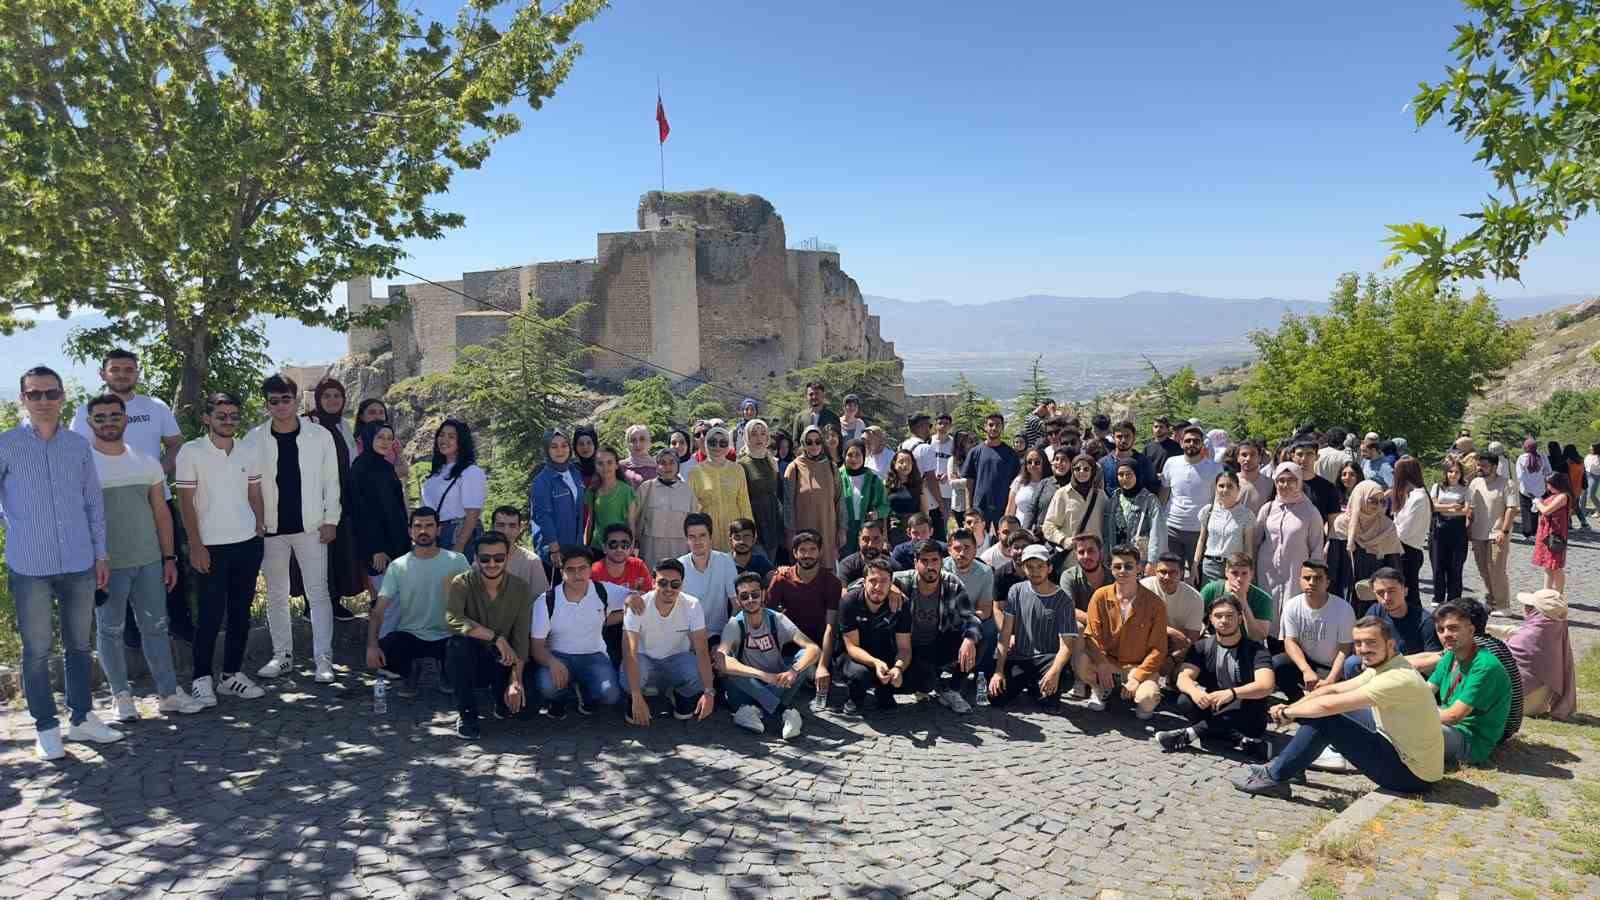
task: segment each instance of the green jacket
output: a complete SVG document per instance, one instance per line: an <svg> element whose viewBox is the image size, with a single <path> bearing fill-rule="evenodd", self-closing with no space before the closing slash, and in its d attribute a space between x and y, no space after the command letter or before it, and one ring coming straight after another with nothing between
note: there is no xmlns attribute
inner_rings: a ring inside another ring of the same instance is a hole
<svg viewBox="0 0 1600 900"><path fill-rule="evenodd" d="M878 475L869 469L863 469L862 487L858 494L849 474L841 466L839 473L841 488L840 502L846 518L846 543L840 550L841 557L857 552L859 527L870 515L887 524L891 513L884 485Z"/></svg>

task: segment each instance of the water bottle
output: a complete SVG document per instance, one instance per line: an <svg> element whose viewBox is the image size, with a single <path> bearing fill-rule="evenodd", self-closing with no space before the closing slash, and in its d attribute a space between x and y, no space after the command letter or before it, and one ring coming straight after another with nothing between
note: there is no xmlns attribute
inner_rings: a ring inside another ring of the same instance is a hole
<svg viewBox="0 0 1600 900"><path fill-rule="evenodd" d="M373 691L373 714L380 716L387 714L387 691L388 683L387 679L381 675L375 679Z"/></svg>

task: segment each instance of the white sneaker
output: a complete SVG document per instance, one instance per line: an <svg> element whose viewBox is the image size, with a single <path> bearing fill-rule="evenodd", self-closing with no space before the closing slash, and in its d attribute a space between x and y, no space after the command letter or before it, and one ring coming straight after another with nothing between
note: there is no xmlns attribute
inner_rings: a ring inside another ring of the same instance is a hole
<svg viewBox="0 0 1600 900"><path fill-rule="evenodd" d="M1080 701L1088 699L1091 692L1089 686L1085 681L1076 681L1071 691L1071 698Z"/></svg>
<svg viewBox="0 0 1600 900"><path fill-rule="evenodd" d="M937 696L938 701L945 707L958 714L966 714L971 712L972 708L959 693L953 690L947 689L939 692Z"/></svg>
<svg viewBox="0 0 1600 900"><path fill-rule="evenodd" d="M194 700L203 709L217 706L217 699L214 688L214 682L211 675L193 679L191 691Z"/></svg>
<svg viewBox="0 0 1600 900"><path fill-rule="evenodd" d="M121 732L102 723L95 714L90 712L83 722L75 725L69 725L66 734L66 739L77 742L112 743L122 739L126 736Z"/></svg>
<svg viewBox="0 0 1600 900"><path fill-rule="evenodd" d="M114 723L123 723L139 721L140 715L131 692L123 692L112 695L112 710L109 719Z"/></svg>
<svg viewBox="0 0 1600 900"><path fill-rule="evenodd" d="M928 701L931 695L927 692L923 691L918 691L913 694L914 701L918 703L924 703Z"/></svg>
<svg viewBox="0 0 1600 900"><path fill-rule="evenodd" d="M277 678L292 668L292 656L286 655L282 656L275 656L257 670L258 677L269 679Z"/></svg>
<svg viewBox="0 0 1600 900"><path fill-rule="evenodd" d="M176 713L183 714L193 714L201 711L208 705L195 696L192 696L181 691L177 691L167 697L161 699L158 708L161 713L166 714ZM214 705L215 699L213 695L211 704Z"/></svg>
<svg viewBox="0 0 1600 900"><path fill-rule="evenodd" d="M784 711L782 718L782 729L781 733L784 740L791 740L801 734L802 728L802 718L797 709L789 708Z"/></svg>
<svg viewBox="0 0 1600 900"><path fill-rule="evenodd" d="M39 758L46 761L60 759L65 755L65 751L61 731L58 727L38 732L36 740L36 751Z"/></svg>
<svg viewBox="0 0 1600 900"><path fill-rule="evenodd" d="M331 660L327 657L318 657L315 661L315 682L322 684L330 684L334 682L335 677Z"/></svg>
<svg viewBox="0 0 1600 900"><path fill-rule="evenodd" d="M1309 768L1320 771L1335 773L1350 773L1356 771L1342 755L1329 746L1310 764Z"/></svg>
<svg viewBox="0 0 1600 900"><path fill-rule="evenodd" d="M1084 701L1085 708L1097 712L1106 710L1106 702L1104 696L1098 691L1092 691L1088 699Z"/></svg>
<svg viewBox="0 0 1600 900"><path fill-rule="evenodd" d="M217 688L220 693L236 697L240 699L258 699L265 696L265 692L242 673L236 673L224 678Z"/></svg>
<svg viewBox="0 0 1600 900"><path fill-rule="evenodd" d="M380 667L377 671L378 675L390 681L397 681L404 680L404 676L386 668Z"/></svg>
<svg viewBox="0 0 1600 900"><path fill-rule="evenodd" d="M759 708L753 704L749 704L738 709L734 714L734 721L737 726L756 733L764 733L764 725Z"/></svg>

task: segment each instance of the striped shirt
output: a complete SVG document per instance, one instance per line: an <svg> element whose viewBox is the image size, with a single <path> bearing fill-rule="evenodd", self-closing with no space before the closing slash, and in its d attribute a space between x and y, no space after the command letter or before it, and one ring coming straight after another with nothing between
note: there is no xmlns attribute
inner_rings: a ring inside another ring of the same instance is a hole
<svg viewBox="0 0 1600 900"><path fill-rule="evenodd" d="M87 439L60 426L48 441L40 437L29 420L0 434L0 502L7 539L5 553L7 567L21 575L40 577L86 571L108 556L102 491Z"/></svg>
<svg viewBox="0 0 1600 900"><path fill-rule="evenodd" d="M1473 637L1477 648L1487 650L1498 659L1509 675L1511 683L1511 700L1505 726L1499 742L1507 740L1519 731L1524 714L1524 684L1514 656L1504 642L1492 635L1478 634Z"/></svg>

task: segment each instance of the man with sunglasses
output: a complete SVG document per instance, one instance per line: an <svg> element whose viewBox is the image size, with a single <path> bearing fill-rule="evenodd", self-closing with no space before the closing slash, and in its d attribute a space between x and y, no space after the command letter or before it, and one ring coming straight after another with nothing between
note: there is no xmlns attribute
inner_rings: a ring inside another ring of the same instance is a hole
<svg viewBox="0 0 1600 900"><path fill-rule="evenodd" d="M443 676L448 642L452 632L446 618L448 586L458 576L470 570L464 555L438 546L439 518L435 509L421 505L411 512L408 523L412 547L409 552L389 562L382 577L378 597L369 616L366 662L371 669L398 672L406 681L397 691L402 697L415 696L419 679L419 663L432 659ZM380 627L389 629L380 636Z"/></svg>
<svg viewBox="0 0 1600 900"><path fill-rule="evenodd" d="M1157 596L1138 582L1142 566L1138 547L1122 543L1111 550L1111 584L1096 591L1091 598L1085 619L1083 653L1074 658L1077 677L1091 686L1092 694L1086 705L1096 711L1105 709L1106 700L1114 691L1135 704L1138 719L1150 719L1161 698L1158 677L1167 651L1167 619L1165 606Z"/></svg>
<svg viewBox="0 0 1600 900"><path fill-rule="evenodd" d="M158 399L137 393L139 366L137 356L124 348L115 348L106 353L99 373L108 391L121 399L125 407L125 428L122 440L128 447L157 462L163 473L163 496L169 505L169 519L176 519L178 515L171 506L172 495L165 482L174 472L177 452L184 442L180 427L169 406ZM175 565L177 576L168 589L166 595L169 634L192 643L194 636L193 620L188 606L184 566ZM92 441L95 436L84 405L79 405L73 417L72 430ZM137 617L130 608L126 617L125 646L137 650L141 642ZM181 546L183 534L174 534L174 547Z"/></svg>
<svg viewBox="0 0 1600 900"><path fill-rule="evenodd" d="M585 544L562 546L562 582L533 603L531 658L539 665L534 682L548 705L547 713L553 720L565 719L568 700L574 700L581 715L591 715L595 706L613 706L622 698L605 641L604 628L623 622L625 598L621 592L598 589L592 579L593 551Z"/></svg>
<svg viewBox="0 0 1600 900"><path fill-rule="evenodd" d="M754 573L737 576L736 587L740 612L726 622L716 653L717 664L723 675L728 701L735 708L734 721L739 726L755 733L764 733L771 724L780 727L782 736L787 741L802 733L802 715L791 703L821 657L821 648L780 612L765 609L765 592ZM786 658L784 646L793 643L801 649Z"/></svg>
<svg viewBox="0 0 1600 900"><path fill-rule="evenodd" d="M92 712L90 632L95 590L107 587L110 573L103 495L87 439L62 427L60 412L65 395L59 374L42 365L25 371L20 380L19 401L27 413L26 421L0 435L0 510L4 516L8 578L23 647L23 688L37 730L36 747L41 759L57 759L65 754L49 672L49 658L52 645L52 598L57 602L65 657L65 685L70 718L66 739L108 742L121 739L122 733L100 723Z"/></svg>
<svg viewBox="0 0 1600 900"><path fill-rule="evenodd" d="M704 616L697 599L683 592L684 567L677 559L667 558L657 562L653 590L644 595L642 608L627 607L623 619L624 646L621 682L629 697L624 720L629 724L647 728L652 717L647 696L664 692L671 700L674 719L703 721L714 712L715 690Z"/></svg>
<svg viewBox="0 0 1600 900"><path fill-rule="evenodd" d="M328 582L327 546L335 539L341 512L341 487L336 450L330 432L312 419L298 416L299 389L294 381L281 373L265 378L261 390L268 407L269 421L252 429L243 442L255 456L259 473L266 532L262 565L267 587L266 611L273 650L272 658L258 670L257 676L271 680L292 670L293 636L289 606L291 559L299 564L312 624L315 681L322 684L333 683L332 649L333 611Z"/></svg>
<svg viewBox="0 0 1600 900"><path fill-rule="evenodd" d="M646 561L634 555L634 542L632 530L623 523L612 523L605 528L603 534L603 556L591 566L591 579L594 583L620 586L630 607L637 605L637 600L649 587L654 578ZM603 627L607 652L615 665L621 665L623 656L623 622L619 620Z"/></svg>
<svg viewBox="0 0 1600 900"><path fill-rule="evenodd" d="M508 540L497 532L487 532L476 541L475 566L449 581L445 620L452 633L446 645L446 666L454 692L459 717L454 732L463 740L477 740L481 735L476 692L481 685L492 689L496 718L503 719L522 713L527 704L532 618L536 603L525 582L505 570L510 548ZM568 564L564 572L587 585L589 565L587 545L566 547ZM574 559L571 555L581 547L582 557Z"/></svg>

